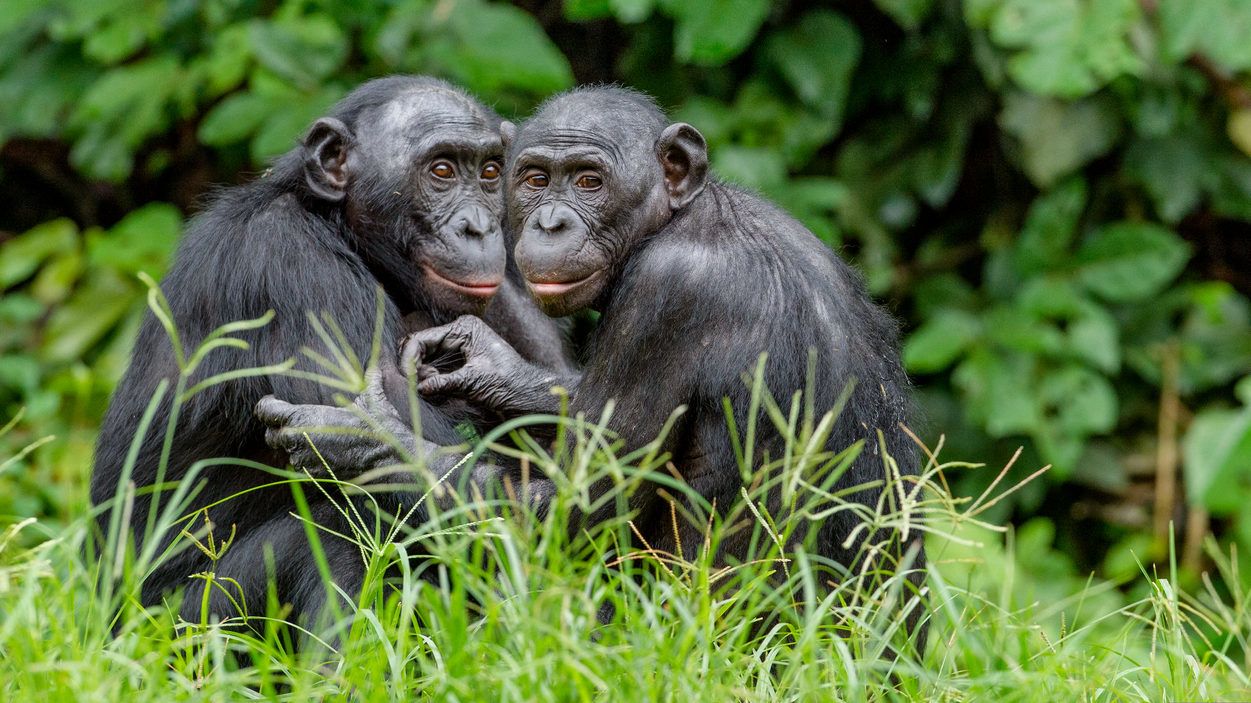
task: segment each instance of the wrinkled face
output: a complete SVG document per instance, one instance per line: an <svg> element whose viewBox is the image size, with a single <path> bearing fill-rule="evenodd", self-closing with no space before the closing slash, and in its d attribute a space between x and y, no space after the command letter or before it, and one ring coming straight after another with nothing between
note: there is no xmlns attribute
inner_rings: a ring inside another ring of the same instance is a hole
<svg viewBox="0 0 1251 703"><path fill-rule="evenodd" d="M660 227L669 216L662 171L651 149L652 137L644 134L634 139L635 144L621 144L619 136L565 125L527 124L518 136L518 146L509 164L510 198L508 215L511 229L518 234L515 258L536 300L550 316L567 315L592 305L619 271L630 249L640 238Z"/></svg>
<svg viewBox="0 0 1251 703"><path fill-rule="evenodd" d="M662 228L676 211L688 206L704 188L707 162L705 141L693 127L680 123L668 125L656 108L616 89L583 89L554 100L518 130L508 157L508 229L518 236L514 256L534 297L547 314L559 317L595 305L614 282L638 243Z"/></svg>
<svg viewBox="0 0 1251 703"><path fill-rule="evenodd" d="M371 220L386 211L387 229L408 246L409 263L418 266L422 293L440 310L453 314L480 313L505 278L506 251L501 226L503 205L502 182L503 145L498 126L483 113L477 114L453 97L438 93L401 98L386 106L377 117L372 135L361 142L362 155L381 177L372 187L358 188L349 197L349 211L356 215L353 229L369 233ZM398 207L380 205L392 199Z"/></svg>
<svg viewBox="0 0 1251 703"><path fill-rule="evenodd" d="M403 308L421 301L442 317L481 313L504 280L507 256L502 230L503 201L502 174L503 149L498 118L480 105L450 91L433 89L403 93L371 114L363 116L347 138L341 165L345 175L342 199L349 227L366 262L394 297L408 297L408 301L396 300Z"/></svg>

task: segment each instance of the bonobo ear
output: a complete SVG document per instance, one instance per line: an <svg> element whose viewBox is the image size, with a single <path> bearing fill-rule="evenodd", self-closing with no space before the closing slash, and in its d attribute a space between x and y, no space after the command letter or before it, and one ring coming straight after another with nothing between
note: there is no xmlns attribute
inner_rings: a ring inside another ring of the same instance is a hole
<svg viewBox="0 0 1251 703"><path fill-rule="evenodd" d="M706 184L708 162L706 142L698 130L686 123L673 123L666 128L656 142L655 146L657 155L664 171L671 209L675 211L687 205L702 192Z"/></svg>
<svg viewBox="0 0 1251 703"><path fill-rule="evenodd" d="M332 118L320 118L313 125L303 140L306 183L313 194L328 201L337 202L345 198L349 177L347 166L348 155L354 140L351 132L342 121Z"/></svg>
<svg viewBox="0 0 1251 703"><path fill-rule="evenodd" d="M515 124L507 120L501 121L500 130L500 134L504 148L507 149L516 136L516 128Z"/></svg>

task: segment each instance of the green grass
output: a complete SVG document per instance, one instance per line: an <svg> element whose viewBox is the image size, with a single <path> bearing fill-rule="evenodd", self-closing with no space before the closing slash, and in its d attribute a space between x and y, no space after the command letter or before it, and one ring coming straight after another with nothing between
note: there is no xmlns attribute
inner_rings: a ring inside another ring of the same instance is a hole
<svg viewBox="0 0 1251 703"><path fill-rule="evenodd" d="M292 652L285 632L275 625L266 636L246 634L235 623L179 622L172 608L139 609L132 570L114 569L112 557L88 558L86 519L55 535L30 521L8 527L0 544L0 696L5 700L169 701L250 698L384 700L767 700L1205 701L1251 699L1245 657L1249 627L1245 588L1229 580L1238 568L1213 550L1220 572L1195 596L1178 592L1173 577L1142 574L1142 597L1130 600L1110 584L1083 580L1038 538L1036 526L1012 532L979 523L976 516L996 498L955 501L944 490L948 472L977 469L933 461L921 479L900 484L899 504L867 516L872 523L929 531L930 563L924 607L931 622L930 646L923 655L882 656L904 637L897 613L905 593L898 575L879 581L850 579L825 598L804 598L763 575L782 570L798 585L814 577L802 554L788 553L726 571L706 558L694 563L620 546L627 522L607 526L595 539L566 540L558 527L596 472L625 469L583 432L577 451L557 466L549 456L531 455L533 471L565 471L561 495L547 520L499 516L472 504L413 535L400 533L378 543L361 539L372 579L356 599L339 594L342 616L319 635L338 644ZM435 585L405 568L398 578L380 578L387 566L419 553L443 568L444 582ZM252 618L283 618L280 605L250 604ZM616 607L614 620L602 625L595 615L605 601ZM303 490L341 490L326 482ZM791 466L804 471L812 456Z"/></svg>
<svg viewBox="0 0 1251 703"><path fill-rule="evenodd" d="M1041 472L1021 478L1009 464L982 497L954 498L947 489L952 472L988 469L930 458L920 477L901 477L889 459L883 464L883 501L867 508L827 490L859 448L832 455L824 449L832 415L818 417L795 396L783 407L762 391L752 401L787 439L785 454L759 467L744 458L742 470L758 478L728 523L746 522L759 538L757 558L729 569L710 557L724 529L710 522L700 557L692 562L634 544L628 515L570 539L564 528L572 511L588 509L588 488L596 477L611 476L619 498L644 479L663 481L670 492L682 491L655 444L621 457L601 423L562 421L575 440L567 455L550 456L536 443L503 443L499 432L481 440L557 481L559 491L545 519L468 499L424 524L393 530L345 507L369 575L362 594L330 593L338 611L325 626L303 634L283 624L288 612L276 601L244 604L249 621L179 620L177 602L146 609L138 604L138 580L161 556L135 552L115 536L96 554L85 497L87 467L67 467L83 475L80 518L66 527L46 527L31 519L0 528L0 701L334 700L675 701L781 700L1052 701L1250 701L1248 586L1239 582L1237 556L1208 547L1216 570L1191 594L1180 592L1175 567L1143 567L1136 583L1111 584L1086 577L1050 545L1049 523L1036 520L1009 530L979 520L996 502ZM906 561L894 573L862 570L832 580L786 538L818 518L814 505L855 512L868 529L867 550L896 531L926 534L929 556L923 598L908 588ZM186 493L166 491L152 530L181 534L183 546L219 555L230 549L231 533L181 509ZM320 494L347 506L341 496L366 490L356 483L306 475L286 476L297 497ZM901 623L908 609L920 609L930 626L929 647L917 653ZM179 400L195 391L186 382L204 348L180 356L185 376L172 385ZM732 428L740 457L753 457L754 427ZM210 572L193 576L233 594L233 583ZM326 370L359 387L361 374L329 364ZM780 496L788 511L766 511L764 495ZM607 623L598 616L606 604L616 613ZM212 344L233 345L225 330ZM432 476L427 490L445 488ZM326 536L306 521L310 535Z"/></svg>

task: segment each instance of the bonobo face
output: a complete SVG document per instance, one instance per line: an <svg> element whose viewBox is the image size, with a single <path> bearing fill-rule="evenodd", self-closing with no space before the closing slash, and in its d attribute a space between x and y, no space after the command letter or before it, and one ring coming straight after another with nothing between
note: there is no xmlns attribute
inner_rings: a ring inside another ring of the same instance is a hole
<svg viewBox="0 0 1251 703"><path fill-rule="evenodd" d="M332 156L321 172L342 172L342 186L333 191L342 201L348 225L364 258L391 293L426 302L441 317L481 313L504 279L507 254L500 224L503 210L502 175L503 148L499 118L477 102L451 88L435 84L407 90L361 115L353 129L323 128L326 139L340 143L337 151L321 149ZM316 144L321 121L314 128L306 142Z"/></svg>
<svg viewBox="0 0 1251 703"><path fill-rule="evenodd" d="M518 130L507 164L509 183L508 221L519 237L515 257L533 295L548 315L563 316L595 304L623 267L635 245L667 223L673 212L687 205L703 188L706 169L706 152L702 136L687 124L668 125L661 112L643 97L617 88L582 89L549 101Z"/></svg>

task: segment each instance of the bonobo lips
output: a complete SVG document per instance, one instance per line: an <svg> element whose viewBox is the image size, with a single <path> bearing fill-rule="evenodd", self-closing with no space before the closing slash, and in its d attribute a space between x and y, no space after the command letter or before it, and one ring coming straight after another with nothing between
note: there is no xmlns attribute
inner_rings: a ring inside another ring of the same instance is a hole
<svg viewBox="0 0 1251 703"><path fill-rule="evenodd" d="M428 265L421 266L429 276L433 280L462 294L473 297L486 298L494 296L502 282L502 277L483 282L460 282L452 280L439 273L436 269Z"/></svg>
<svg viewBox="0 0 1251 703"><path fill-rule="evenodd" d="M532 292L539 298L562 296L584 285L599 276L602 271L598 270L580 279L569 281L540 281L527 279L527 283Z"/></svg>

